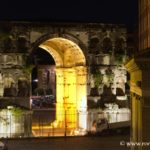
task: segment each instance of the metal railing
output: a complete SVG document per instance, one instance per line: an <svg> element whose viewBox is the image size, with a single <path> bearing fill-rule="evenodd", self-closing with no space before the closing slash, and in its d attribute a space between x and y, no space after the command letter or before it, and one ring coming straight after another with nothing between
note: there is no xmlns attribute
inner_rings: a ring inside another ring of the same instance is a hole
<svg viewBox="0 0 150 150"><path fill-rule="evenodd" d="M71 121L73 122L67 122L67 118L62 121L56 122L56 113L55 109L49 110L51 109L46 109L48 110L33 110L33 114L23 115L1 115L0 118L0 138L4 137L4 138L25 137L41 137L62 136L71 136L84 135L89 131L91 130L93 122L98 119L101 118L105 118L107 119L109 123L125 121L129 121L130 119L130 112L124 112L120 113L116 112L112 113L113 112L90 112L82 113L74 111L74 113L70 114L59 114L61 118L62 117L72 117L75 119ZM85 130L81 128L80 127L79 119L81 119L82 121L82 117L86 118L86 130ZM75 118L73 117L76 116Z"/></svg>

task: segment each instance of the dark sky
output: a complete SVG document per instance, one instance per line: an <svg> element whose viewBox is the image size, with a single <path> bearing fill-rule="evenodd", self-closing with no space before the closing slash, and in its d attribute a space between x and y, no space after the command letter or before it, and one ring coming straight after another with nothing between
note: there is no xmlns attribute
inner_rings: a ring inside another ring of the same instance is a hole
<svg viewBox="0 0 150 150"><path fill-rule="evenodd" d="M39 21L52 21L83 22L90 22L111 23L123 23L129 25L127 26L132 26L135 24L137 24L138 12L137 0L66 0L46 0L48 1L42 0L33 0L27 1L17 0L19 1L10 0L7 3L7 0L4 0L1 5L0 8L0 19L3 20L8 20Z"/></svg>
<svg viewBox="0 0 150 150"><path fill-rule="evenodd" d="M31 56L33 61L33 59L37 59L36 60L36 63L42 65L49 65L47 64L55 65L55 62L53 58L48 52L41 48L37 48L34 52L33 50L33 53L32 53L34 57L34 58Z"/></svg>

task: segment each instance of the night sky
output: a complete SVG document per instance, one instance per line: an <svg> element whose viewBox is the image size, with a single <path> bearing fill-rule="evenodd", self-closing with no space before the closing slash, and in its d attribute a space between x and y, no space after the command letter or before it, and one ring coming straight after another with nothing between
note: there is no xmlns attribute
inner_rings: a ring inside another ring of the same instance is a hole
<svg viewBox="0 0 150 150"><path fill-rule="evenodd" d="M32 59L37 59L35 60L37 64L43 65L47 65L52 64L50 65L55 65L55 62L53 58L48 52L43 49L39 47L40 48L37 48L34 52L33 50L32 55L35 57Z"/></svg>
<svg viewBox="0 0 150 150"><path fill-rule="evenodd" d="M137 0L83 0L52 0L46 0L48 1L43 0L21 1L23 0L14 1L14 0L7 2L7 0L1 2L0 15L0 19L3 20L31 21L35 21L68 22L89 22L110 23L114 23L125 24L129 27L133 27L133 26L137 25L138 11Z"/></svg>

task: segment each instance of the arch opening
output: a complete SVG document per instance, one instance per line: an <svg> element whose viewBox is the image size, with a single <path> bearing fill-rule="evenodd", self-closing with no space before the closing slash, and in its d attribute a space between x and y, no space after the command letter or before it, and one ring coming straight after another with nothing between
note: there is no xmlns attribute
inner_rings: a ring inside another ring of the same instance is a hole
<svg viewBox="0 0 150 150"><path fill-rule="evenodd" d="M30 59L32 59L33 67L31 75L31 83L32 103L32 109L43 109L55 108L55 104L56 90L55 71L55 62L53 58L48 52L41 48L38 48L33 51L32 51Z"/></svg>
<svg viewBox="0 0 150 150"><path fill-rule="evenodd" d="M87 103L87 91L86 85L87 75L86 60L84 55L82 51L78 45L71 41L67 39L59 37L60 38L52 38L47 40L39 45L39 48L42 48L52 56L55 62L56 80L56 120L51 124L55 126L55 127L62 128L66 128L67 126L67 130L72 130L78 128L87 129L87 121L86 117Z"/></svg>

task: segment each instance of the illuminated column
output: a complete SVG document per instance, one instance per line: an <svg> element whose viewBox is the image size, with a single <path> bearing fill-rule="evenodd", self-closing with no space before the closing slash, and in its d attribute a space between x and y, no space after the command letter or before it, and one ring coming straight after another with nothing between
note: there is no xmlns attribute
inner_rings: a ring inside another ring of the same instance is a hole
<svg viewBox="0 0 150 150"><path fill-rule="evenodd" d="M83 66L78 66L80 67L74 67L76 68L77 80L76 78L77 82L76 88L77 90L77 95L76 99L77 103L77 106L78 116L79 114L78 119L78 127L80 128L87 129L87 113L86 115L87 111L87 82L86 84L87 80L87 68Z"/></svg>
<svg viewBox="0 0 150 150"><path fill-rule="evenodd" d="M130 74L130 91L132 92L131 99L132 104L131 115L131 141L134 142L141 142L150 141L150 135L149 137L150 130L149 126L150 118L148 114L150 114L150 101L149 103L150 95L150 82L149 78L150 70L150 59L145 57L149 55L148 51L144 56L140 55L140 57L136 57L128 62L126 65L126 67ZM138 146L132 146L132 150L147 150L150 148L145 146L140 145Z"/></svg>
<svg viewBox="0 0 150 150"><path fill-rule="evenodd" d="M59 122L59 126L62 127L67 126L67 128L75 128L76 126L77 115L76 112L76 70L72 68L57 68L56 71L56 102L57 100L56 107L56 119L58 124Z"/></svg>
<svg viewBox="0 0 150 150"><path fill-rule="evenodd" d="M73 68L65 68L64 71L64 111L65 123L67 126L67 128L75 128L76 126L77 115L76 110L76 70Z"/></svg>
<svg viewBox="0 0 150 150"><path fill-rule="evenodd" d="M137 133L138 129L138 125L137 127L138 123L138 121L137 114L138 113L137 106L137 101L135 96L134 95L136 94L132 93L131 96L132 94L132 115L131 113L132 117L132 121L131 119L132 123L131 121L132 125L132 141L136 142L138 139L138 131Z"/></svg>
<svg viewBox="0 0 150 150"><path fill-rule="evenodd" d="M56 68L56 120L60 123L64 121L64 110L63 105L64 89L64 81L63 68Z"/></svg>

